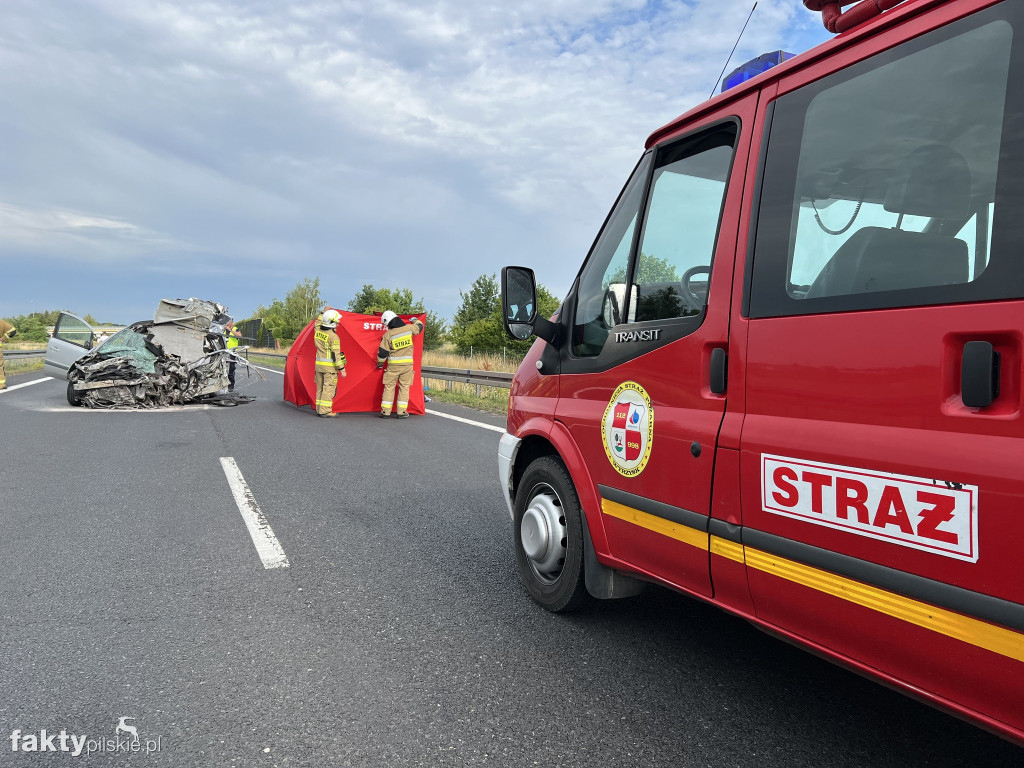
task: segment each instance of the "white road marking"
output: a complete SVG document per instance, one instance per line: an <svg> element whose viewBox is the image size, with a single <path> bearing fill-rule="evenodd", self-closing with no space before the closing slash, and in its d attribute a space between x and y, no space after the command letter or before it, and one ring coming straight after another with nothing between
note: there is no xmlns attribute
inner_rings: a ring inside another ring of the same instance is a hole
<svg viewBox="0 0 1024 768"><path fill-rule="evenodd" d="M285 375L285 372L282 370L253 365L252 367L262 371L271 372L276 373L281 375Z"/></svg>
<svg viewBox="0 0 1024 768"><path fill-rule="evenodd" d="M256 549L266 569L287 568L290 564L281 545L259 507L233 457L221 457L220 461L238 508L242 515Z"/></svg>
<svg viewBox="0 0 1024 768"><path fill-rule="evenodd" d="M432 415L438 416L449 419L468 424L489 430L501 433L505 432L505 428L474 421L448 414L428 409L425 413Z"/></svg>
<svg viewBox="0 0 1024 768"><path fill-rule="evenodd" d="M61 413L119 414L139 414L143 413L150 414L155 414L175 412L193 412L217 409L222 407L208 404L198 404L194 404L147 408L90 408L82 406L77 407L68 405L64 406L49 406L28 408L24 409L38 412Z"/></svg>
<svg viewBox="0 0 1024 768"><path fill-rule="evenodd" d="M43 382L53 380L53 377L46 377L44 378L6 387L5 389L0 390L0 394L13 391L21 388L31 386Z"/></svg>

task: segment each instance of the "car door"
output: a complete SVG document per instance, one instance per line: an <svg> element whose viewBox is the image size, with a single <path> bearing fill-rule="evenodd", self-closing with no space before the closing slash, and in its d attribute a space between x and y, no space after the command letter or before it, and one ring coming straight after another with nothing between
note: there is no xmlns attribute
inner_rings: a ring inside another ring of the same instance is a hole
<svg viewBox="0 0 1024 768"><path fill-rule="evenodd" d="M1024 589L1019 564L1024 502L1021 366L1024 277L1019 266L1024 97L1011 85L1024 62L1024 8L1006 3L955 22L932 16L935 31L893 47L895 31L877 41L881 53L807 85L806 72L780 82L768 146L754 254L746 354L746 410L741 439L743 534L750 587L759 618L913 686L1008 723L1018 718L1024 689Z"/></svg>
<svg viewBox="0 0 1024 768"><path fill-rule="evenodd" d="M716 441L725 405L724 387L712 392L713 368L725 364L736 233L749 140L744 133L756 106L757 94L750 94L680 136L662 143L645 157L606 224L568 299L564 322L571 341L562 348L560 390L555 416L567 426L584 458L601 498L601 519L613 558L620 564L689 591L710 595L708 527L711 482Z"/></svg>
<svg viewBox="0 0 1024 768"><path fill-rule="evenodd" d="M92 349L96 336L90 325L80 318L70 313L60 313L53 333L48 341L44 364L44 372L56 378L65 379L71 365Z"/></svg>

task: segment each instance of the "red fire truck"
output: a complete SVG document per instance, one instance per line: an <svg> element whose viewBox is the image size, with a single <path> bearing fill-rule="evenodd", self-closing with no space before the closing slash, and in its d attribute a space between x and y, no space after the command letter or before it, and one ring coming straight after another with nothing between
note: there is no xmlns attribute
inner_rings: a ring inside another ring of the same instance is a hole
<svg viewBox="0 0 1024 768"><path fill-rule="evenodd" d="M1024 73L1024 3L1010 0L804 0L839 36L725 91L654 132L598 235L558 314L538 318L535 277L529 268L507 267L501 277L506 329L515 338L539 337L515 377L498 458L520 570L530 596L549 611L570 611L591 598L630 597L650 581L714 603L775 634L1024 745L1024 428L1024 89L1012 85Z"/></svg>

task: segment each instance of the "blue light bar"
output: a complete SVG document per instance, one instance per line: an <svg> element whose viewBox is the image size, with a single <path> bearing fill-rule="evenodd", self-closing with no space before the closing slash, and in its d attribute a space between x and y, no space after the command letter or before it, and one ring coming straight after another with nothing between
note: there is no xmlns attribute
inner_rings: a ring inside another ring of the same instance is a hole
<svg viewBox="0 0 1024 768"><path fill-rule="evenodd" d="M721 92L740 84L795 56L795 54L779 50L762 55L745 63L728 74L725 79L721 88Z"/></svg>

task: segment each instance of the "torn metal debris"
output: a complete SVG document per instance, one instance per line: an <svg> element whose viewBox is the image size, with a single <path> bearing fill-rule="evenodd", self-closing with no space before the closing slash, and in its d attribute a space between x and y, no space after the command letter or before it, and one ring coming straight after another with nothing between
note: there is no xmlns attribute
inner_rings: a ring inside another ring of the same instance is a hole
<svg viewBox="0 0 1024 768"><path fill-rule="evenodd" d="M251 401L251 397L219 394L228 384L228 364L232 363L258 371L240 354L246 347L226 349L223 328L231 319L225 307L215 302L192 298L188 299L162 299L152 321L141 321L128 326L70 365L68 399L73 404L96 408L148 408L190 403L206 399L225 405Z"/></svg>

